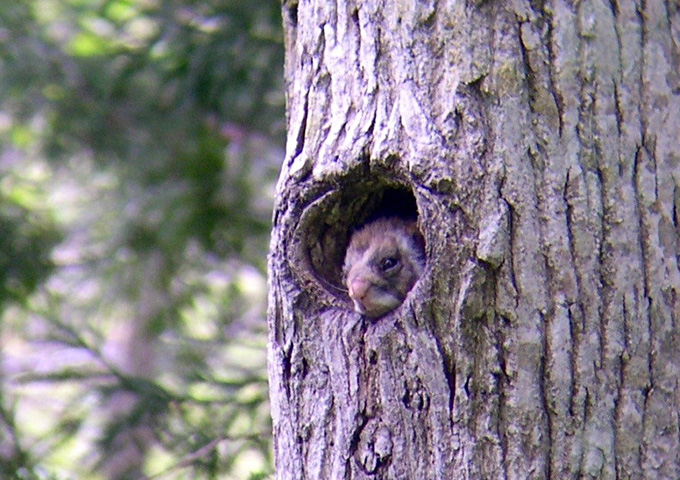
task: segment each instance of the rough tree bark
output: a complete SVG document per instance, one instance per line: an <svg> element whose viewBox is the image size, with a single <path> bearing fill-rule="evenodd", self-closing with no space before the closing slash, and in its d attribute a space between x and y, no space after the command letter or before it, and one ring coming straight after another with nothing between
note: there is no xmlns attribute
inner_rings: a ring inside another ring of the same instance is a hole
<svg viewBox="0 0 680 480"><path fill-rule="evenodd" d="M284 3L289 138L286 156L277 191L270 261L270 379L278 479L524 479L529 478L680 479L680 271L680 6L676 0L512 1L464 1L294 0ZM369 217L396 210L415 212L427 244L427 270L402 306L374 322L353 313L338 274L350 230Z"/></svg>

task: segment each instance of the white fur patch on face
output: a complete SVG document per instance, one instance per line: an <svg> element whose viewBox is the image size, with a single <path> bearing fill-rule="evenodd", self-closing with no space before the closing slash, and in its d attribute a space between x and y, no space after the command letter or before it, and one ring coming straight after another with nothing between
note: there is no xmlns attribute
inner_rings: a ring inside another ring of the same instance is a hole
<svg viewBox="0 0 680 480"><path fill-rule="evenodd" d="M360 300L352 299L354 304L355 310L358 313L372 317L378 317L396 308L401 304L401 300L388 292L384 292L375 287L371 287L364 298Z"/></svg>

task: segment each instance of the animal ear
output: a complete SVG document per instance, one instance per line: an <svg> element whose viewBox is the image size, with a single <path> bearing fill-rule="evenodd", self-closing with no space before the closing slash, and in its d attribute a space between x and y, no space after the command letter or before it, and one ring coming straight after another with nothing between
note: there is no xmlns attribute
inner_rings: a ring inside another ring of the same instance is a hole
<svg viewBox="0 0 680 480"><path fill-rule="evenodd" d="M425 243L424 238L417 226L417 221L414 220L408 223L406 227L406 231L413 240L415 244L421 251L425 251Z"/></svg>

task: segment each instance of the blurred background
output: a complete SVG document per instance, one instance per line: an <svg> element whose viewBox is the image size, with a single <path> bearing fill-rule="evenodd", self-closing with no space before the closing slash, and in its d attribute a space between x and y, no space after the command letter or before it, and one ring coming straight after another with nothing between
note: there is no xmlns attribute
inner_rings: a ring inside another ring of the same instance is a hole
<svg viewBox="0 0 680 480"><path fill-rule="evenodd" d="M274 186L282 156L284 136L283 51L279 1L275 0L13 0L0 2L0 479L269 479L272 465L266 366L266 260Z"/></svg>

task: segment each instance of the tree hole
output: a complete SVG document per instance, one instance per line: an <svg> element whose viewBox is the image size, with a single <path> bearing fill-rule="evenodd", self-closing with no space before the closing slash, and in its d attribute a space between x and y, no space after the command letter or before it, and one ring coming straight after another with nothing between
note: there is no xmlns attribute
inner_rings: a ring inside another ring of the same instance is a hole
<svg viewBox="0 0 680 480"><path fill-rule="evenodd" d="M347 291L342 278L342 270L346 249L353 233L364 225L382 217L398 217L406 219L418 219L417 199L410 188L398 183L388 183L369 180L356 185L344 186L326 194L308 210L301 220L300 231L303 249L303 259L318 282L330 294L343 301L348 301Z"/></svg>

